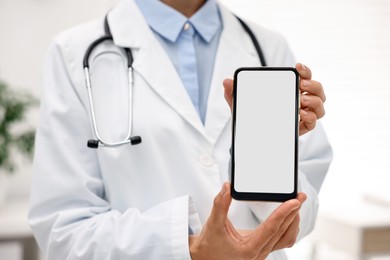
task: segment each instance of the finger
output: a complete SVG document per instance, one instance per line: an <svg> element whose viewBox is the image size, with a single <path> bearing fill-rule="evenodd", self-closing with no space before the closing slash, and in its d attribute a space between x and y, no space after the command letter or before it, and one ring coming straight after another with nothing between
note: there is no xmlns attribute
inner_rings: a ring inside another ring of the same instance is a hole
<svg viewBox="0 0 390 260"><path fill-rule="evenodd" d="M302 204L306 201L307 197L307 196L304 192L300 192L297 194L297 198L296 199Z"/></svg>
<svg viewBox="0 0 390 260"><path fill-rule="evenodd" d="M311 80L302 79L300 82L300 89L302 93L308 93L312 95L317 96L324 102L326 101L326 97L321 83L317 81Z"/></svg>
<svg viewBox="0 0 390 260"><path fill-rule="evenodd" d="M216 196L214 200L213 206L209 219L209 221L211 221L213 225L219 226L223 226L224 225L226 220L227 220L227 215L232 199L230 193L230 184L226 182L226 183L223 184L221 191Z"/></svg>
<svg viewBox="0 0 390 260"><path fill-rule="evenodd" d="M300 112L299 132L299 135L302 135L310 131L315 128L317 120L315 113L309 110L305 110L301 109Z"/></svg>
<svg viewBox="0 0 390 260"><path fill-rule="evenodd" d="M301 94L301 109L306 110L308 109L316 114L317 119L318 119L322 118L325 114L325 111L323 101L317 96L315 96L307 94L303 94L302 96Z"/></svg>
<svg viewBox="0 0 390 260"><path fill-rule="evenodd" d="M283 238L287 231L294 221L299 214L299 208L292 212L287 216L285 220L280 227L277 232L270 240L262 249L260 255L267 255L272 252L278 242ZM292 237L286 237L286 241L288 239L292 239ZM284 245L281 242L279 246L280 246ZM289 235L291 235L292 236L293 235L289 233ZM292 241L287 241L290 242Z"/></svg>
<svg viewBox="0 0 390 260"><path fill-rule="evenodd" d="M312 76L312 73L310 69L306 66L301 63L297 63L296 66L296 68L301 78L302 79L306 79L310 80Z"/></svg>
<svg viewBox="0 0 390 260"><path fill-rule="evenodd" d="M296 240L299 230L300 218L299 213L300 207L294 211L287 217L285 222L281 227L279 233L273 237L269 243L268 242L267 248L262 249L266 252L268 251L272 252L276 250L284 248L293 246L295 244ZM300 202L301 206L306 200L307 196L304 192L299 192L296 199Z"/></svg>
<svg viewBox="0 0 390 260"><path fill-rule="evenodd" d="M277 234L281 226L289 215L295 210L299 208L301 204L299 200L296 199L292 199L281 204L262 224L256 228L256 230L251 234L250 238L254 246L258 248L262 245L266 245L272 238L273 236Z"/></svg>
<svg viewBox="0 0 390 260"><path fill-rule="evenodd" d="M287 242L294 242L294 244L296 239L292 241L294 237L295 223L293 227L292 224L293 226L294 220L298 222L298 232L299 230L299 211L301 206L305 201L307 197L305 193L301 192L299 192L296 199L299 203L299 207L291 212L286 218L282 225L278 231L263 248L260 249L259 254L256 260L261 260L266 259L266 258L271 252L276 250L276 245L280 246L284 245L281 243L278 245L280 239L284 237L286 232L290 232L286 235L286 237L284 241L288 241L286 240L291 239ZM297 231L295 237L295 239L298 233ZM296 220L296 219L298 215L298 220ZM291 228L291 231L288 230Z"/></svg>
<svg viewBox="0 0 390 260"><path fill-rule="evenodd" d="M233 97L232 99L233 91L233 80L231 79L226 79L223 81L224 91L224 96L231 110L232 110L232 103Z"/></svg>
<svg viewBox="0 0 390 260"><path fill-rule="evenodd" d="M299 231L300 220L300 216L298 213L290 225L280 239L275 244L271 251L271 252L282 249L292 247L296 242Z"/></svg>

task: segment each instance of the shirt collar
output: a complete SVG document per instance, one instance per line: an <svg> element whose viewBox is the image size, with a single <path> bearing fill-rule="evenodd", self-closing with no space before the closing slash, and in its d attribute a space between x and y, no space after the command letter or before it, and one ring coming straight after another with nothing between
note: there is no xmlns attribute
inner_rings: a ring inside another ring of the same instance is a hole
<svg viewBox="0 0 390 260"><path fill-rule="evenodd" d="M172 42L176 42L177 39L183 28L185 23L189 21L204 41L209 42L218 31L221 26L221 20L217 4L215 0L207 0L201 8L189 19L174 9L157 0L135 0L150 27L161 36Z"/></svg>

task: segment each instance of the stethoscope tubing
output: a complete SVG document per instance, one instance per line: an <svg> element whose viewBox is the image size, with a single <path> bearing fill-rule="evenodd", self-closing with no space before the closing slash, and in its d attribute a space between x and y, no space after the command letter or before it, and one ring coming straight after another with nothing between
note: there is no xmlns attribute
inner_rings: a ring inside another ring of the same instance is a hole
<svg viewBox="0 0 390 260"><path fill-rule="evenodd" d="M131 137L132 124L133 110L132 112L133 94L133 67L132 69L133 58L131 50L128 48L123 48L126 56L127 61L128 73L128 84L129 88L128 93L128 128L126 136L123 140L116 142L110 142L104 139L100 136L97 124L94 107L95 107L93 98L92 87L89 68L89 59L92 52L98 45L105 41L113 41L113 37L112 37L106 15L104 22L104 28L105 34L101 37L92 42L88 48L84 56L83 63L84 72L85 76L86 84L93 128L96 138L96 140L88 140L87 146L91 148L106 147L117 147L126 144L132 144L134 145L139 143L142 141L139 136Z"/></svg>
<svg viewBox="0 0 390 260"><path fill-rule="evenodd" d="M132 117L132 106L129 104L132 104L132 87L133 82L132 75L132 67L128 68L128 83L130 87L129 89L128 104L128 109L129 113L128 118L128 131L125 138L121 141L117 142L110 142L102 138L99 134L95 113L92 89L90 75L88 67L84 67L84 72L85 76L88 95L89 104L90 106L91 116L94 132L98 142L98 146L105 147L116 147L125 144L131 143L131 139Z"/></svg>

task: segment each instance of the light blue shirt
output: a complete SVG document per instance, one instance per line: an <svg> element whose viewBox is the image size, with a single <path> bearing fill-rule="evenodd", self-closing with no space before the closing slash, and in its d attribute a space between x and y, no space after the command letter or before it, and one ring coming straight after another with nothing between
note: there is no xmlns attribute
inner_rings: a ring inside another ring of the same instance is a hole
<svg viewBox="0 0 390 260"><path fill-rule="evenodd" d="M170 58L184 85L190 98L202 121L204 124L207 108L207 103L214 67L215 58L222 29L222 23L217 4L215 0L209 0L189 19L174 9L163 3L158 0L135 0L149 25Z"/></svg>

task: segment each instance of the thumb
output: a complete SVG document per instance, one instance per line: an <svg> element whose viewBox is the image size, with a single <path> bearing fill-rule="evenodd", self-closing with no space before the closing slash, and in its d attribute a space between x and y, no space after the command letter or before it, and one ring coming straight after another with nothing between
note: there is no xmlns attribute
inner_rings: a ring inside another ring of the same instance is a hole
<svg viewBox="0 0 390 260"><path fill-rule="evenodd" d="M226 182L223 185L221 190L216 196L213 203L213 206L209 220L215 224L218 225L223 225L227 217L228 212L232 199L230 192L230 183Z"/></svg>

